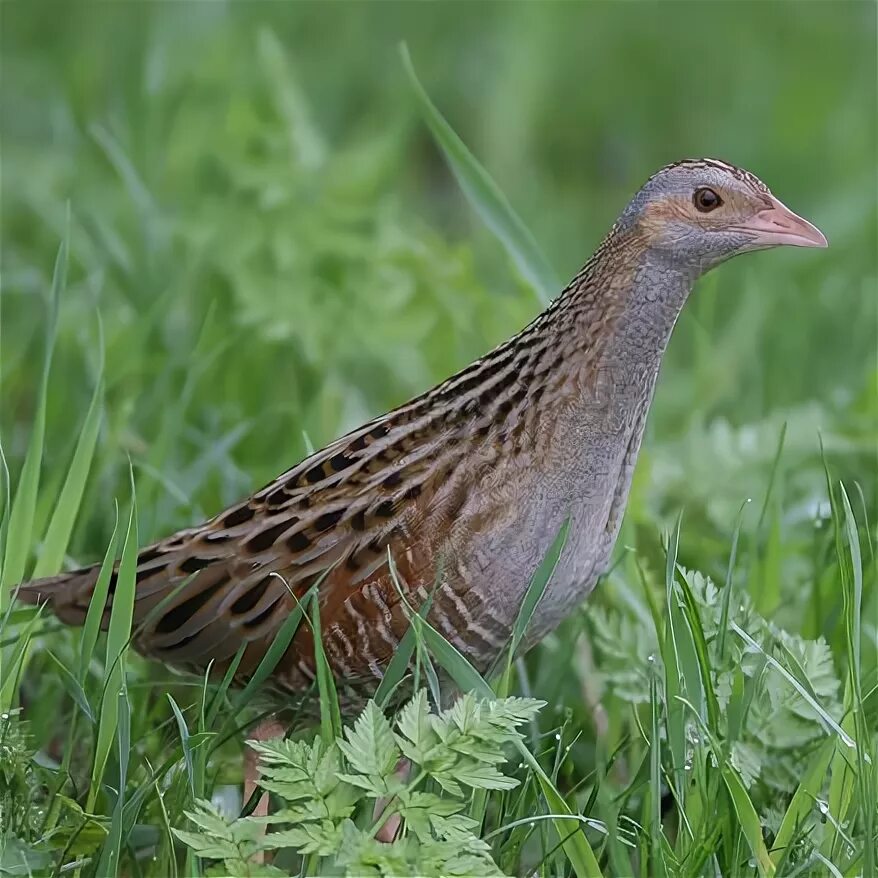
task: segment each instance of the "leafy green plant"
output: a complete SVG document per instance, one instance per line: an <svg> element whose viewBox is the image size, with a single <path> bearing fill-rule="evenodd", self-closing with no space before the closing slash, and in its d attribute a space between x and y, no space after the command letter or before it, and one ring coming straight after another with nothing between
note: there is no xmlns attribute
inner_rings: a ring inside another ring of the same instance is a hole
<svg viewBox="0 0 878 878"><path fill-rule="evenodd" d="M26 876L50 874L59 863L66 863L68 868L85 864L100 849L108 833L108 821L100 816L87 814L79 804L68 796L46 794L54 773L36 759L27 725L21 721L21 708L0 713L0 876Z"/></svg>
<svg viewBox="0 0 878 878"><path fill-rule="evenodd" d="M732 762L748 787L757 781L778 792L790 793L796 786L809 746L821 740L827 728L813 702L838 722L841 717L840 684L828 645L823 639L810 641L769 624L756 613L747 594L737 593L731 598L730 627L747 632L758 648L732 633L723 652L719 648L723 606L722 593L710 578L694 571L682 571L684 579L693 597L708 649L709 674L720 712L727 722L724 737L730 742ZM649 703L650 661L660 652L655 629L644 620L610 612L600 606L587 616L603 675L612 694L636 705ZM805 682L813 701L807 700L780 674L766 667L765 654L771 655ZM674 589L674 599L680 599L680 589ZM745 704L742 692L750 686ZM631 644L637 644L637 653L632 655Z"/></svg>
<svg viewBox="0 0 878 878"><path fill-rule="evenodd" d="M438 712L430 711L425 690L420 690L397 715L393 725L371 700L354 724L327 745L319 734L310 741L249 742L261 757L259 786L279 799L282 807L267 818L248 817L229 822L208 802L199 799L194 810L185 812L198 831L173 831L201 857L223 861L209 873L240 876L286 874L279 870L251 862L256 853L290 847L318 869L353 875L501 875L491 856L490 846L478 837L479 823L466 813L475 790L510 790L520 782L501 771L508 745L523 741L519 726L532 721L543 702L517 697L485 701L467 693L451 707ZM393 842L380 842L375 835L394 818L402 823ZM399 767L404 757L408 764L404 772ZM273 831L262 835L266 823Z"/></svg>

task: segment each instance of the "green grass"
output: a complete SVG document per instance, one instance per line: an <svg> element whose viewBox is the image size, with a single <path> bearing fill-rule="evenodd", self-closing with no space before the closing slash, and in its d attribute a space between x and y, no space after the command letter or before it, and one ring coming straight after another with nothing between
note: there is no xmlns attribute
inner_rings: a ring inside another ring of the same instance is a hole
<svg viewBox="0 0 878 878"><path fill-rule="evenodd" d="M509 874L637 876L875 875L878 732L878 585L876 581L878 374L876 367L876 83L873 5L810 3L790 13L785 4L635 5L314 6L86 5L48 20L23 3L4 7L0 101L3 117L0 467L0 874L172 876L271 870L246 859L260 842L239 795L245 728L273 705L257 685L241 690L180 676L141 660L129 647L132 549L238 499L325 442L446 376L531 319L553 275L571 276L640 182L668 159L713 153L748 166L829 235L825 253L765 253L732 262L698 284L667 354L615 561L590 600L523 660L499 662L496 677L483 679L418 615L378 697L392 733L413 690L436 702L447 678L490 699L516 694L546 703L508 732L501 763L492 755L502 736L473 737L497 774L454 769L477 783L449 793L430 768L408 777L394 807L414 809L417 801L462 817L455 846ZM83 629L71 630L9 598L21 575L122 556L108 634L99 634L100 594ZM434 828L421 838L413 812L403 849L369 848L375 798L360 782L307 800L354 795L345 851L384 862L375 869L403 875L416 857L452 857ZM369 777L368 757L393 751L380 710L370 711L367 737L338 749L338 772ZM341 722L331 679L319 676L320 715L294 746L333 749ZM272 865L282 874L331 874L339 862L286 835ZM307 596L255 676L263 680L312 605ZM550 552L524 604L518 637L554 563ZM275 794L276 815L298 802L288 786ZM274 769L295 770L282 753Z"/></svg>

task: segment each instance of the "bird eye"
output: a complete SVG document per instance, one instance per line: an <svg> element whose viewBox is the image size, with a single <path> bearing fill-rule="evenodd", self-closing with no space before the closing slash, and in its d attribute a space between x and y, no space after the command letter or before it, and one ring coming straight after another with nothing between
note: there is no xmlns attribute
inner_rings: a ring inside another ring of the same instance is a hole
<svg viewBox="0 0 878 878"><path fill-rule="evenodd" d="M693 197L693 202L696 208L701 212L709 212L720 206L723 202L717 193L711 188L703 187L695 190Z"/></svg>

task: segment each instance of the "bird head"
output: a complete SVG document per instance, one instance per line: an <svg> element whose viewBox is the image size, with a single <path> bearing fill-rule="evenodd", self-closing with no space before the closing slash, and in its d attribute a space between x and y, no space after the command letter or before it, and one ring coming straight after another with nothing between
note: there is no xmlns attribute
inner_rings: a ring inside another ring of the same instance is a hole
<svg viewBox="0 0 878 878"><path fill-rule="evenodd" d="M710 159L681 161L665 167L650 178L632 201L621 220L623 226L635 229L652 251L665 254L674 261L682 262L699 274L740 253L786 245L805 247L827 247L826 238L815 226L790 210L753 174L721 161Z"/></svg>

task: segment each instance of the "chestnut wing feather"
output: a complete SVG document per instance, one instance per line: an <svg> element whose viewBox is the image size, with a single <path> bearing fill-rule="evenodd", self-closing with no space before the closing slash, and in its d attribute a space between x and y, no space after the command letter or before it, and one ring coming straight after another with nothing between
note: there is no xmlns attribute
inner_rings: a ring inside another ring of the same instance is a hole
<svg viewBox="0 0 878 878"><path fill-rule="evenodd" d="M413 589L431 580L432 549L421 542L419 551L413 552L422 507L429 502L434 484L417 460L405 462L412 449L410 442L388 441L391 426L384 417L318 451L243 502L229 508L201 526L180 531L142 550L138 557L134 620L136 649L146 655L187 670L202 672L212 660L215 673L221 673L244 642L247 646L238 675L249 677L295 604L324 573L318 594L327 653L335 673L348 677L371 676L389 657L393 635L387 633L408 625L386 565L388 546L399 564L401 582ZM71 624L83 623L97 578L97 566L23 585L19 596L32 602L47 600L58 617ZM301 626L277 673L292 690L305 687L313 676L313 642L307 625ZM380 619L387 623L384 639L374 649L354 644L364 631L373 634ZM107 625L116 575L115 571L103 623Z"/></svg>

